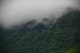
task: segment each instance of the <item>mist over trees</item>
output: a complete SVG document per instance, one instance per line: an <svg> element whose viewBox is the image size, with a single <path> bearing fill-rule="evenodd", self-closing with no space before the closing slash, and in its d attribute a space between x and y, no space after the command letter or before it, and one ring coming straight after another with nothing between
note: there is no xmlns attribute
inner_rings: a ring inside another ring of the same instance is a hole
<svg viewBox="0 0 80 53"><path fill-rule="evenodd" d="M14 26L18 27L16 26L23 25L27 22L27 23L33 20L37 20L37 23L40 23L45 17L49 19L53 18L57 18L56 19L60 17L69 11L68 8L71 8L73 10L79 10L80 9L79 5L79 1L77 0L0 0L1 1L2 1L0 4L1 4L0 7L0 13L1 11L0 16L0 25L4 27L5 28L13 28Z"/></svg>
<svg viewBox="0 0 80 53"><path fill-rule="evenodd" d="M0 0L0 53L80 53L80 6L79 8L80 4L80 1L78 0Z"/></svg>
<svg viewBox="0 0 80 53"><path fill-rule="evenodd" d="M34 21L30 22L25 25L22 27L16 30L3 30L1 27L0 32L0 44L1 42L0 47L0 51L3 53L80 53L80 12L76 11L71 11L73 12L70 12L64 15L57 19L55 23L53 24L50 23L50 25L45 25L42 23L40 23L34 27L29 27L29 25L32 25L36 22Z"/></svg>

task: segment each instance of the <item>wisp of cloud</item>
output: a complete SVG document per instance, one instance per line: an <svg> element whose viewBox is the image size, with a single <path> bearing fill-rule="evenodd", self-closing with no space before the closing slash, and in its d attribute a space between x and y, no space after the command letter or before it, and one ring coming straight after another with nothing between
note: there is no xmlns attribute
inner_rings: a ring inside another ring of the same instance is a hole
<svg viewBox="0 0 80 53"><path fill-rule="evenodd" d="M78 4L79 6L78 2L80 1L76 0L4 0L1 2L0 11L1 13L0 14L1 18L0 16L0 25L4 27L5 28L10 28L11 27L20 25L28 22L33 20L37 20L39 23L43 18L47 17L45 18L50 18L52 16L57 18L63 15L64 12L67 12L68 8L75 9L73 10L79 9Z"/></svg>

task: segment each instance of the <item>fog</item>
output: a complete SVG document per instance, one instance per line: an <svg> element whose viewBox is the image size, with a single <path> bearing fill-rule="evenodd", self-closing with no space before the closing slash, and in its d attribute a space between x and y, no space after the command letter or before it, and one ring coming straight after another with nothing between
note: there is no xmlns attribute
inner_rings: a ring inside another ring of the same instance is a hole
<svg viewBox="0 0 80 53"><path fill-rule="evenodd" d="M52 17L55 18L53 17L58 18L63 15L64 15L64 13L69 11L68 8L70 8L74 10L79 10L79 6L77 5L79 5L79 1L77 0L2 0L0 3L1 3L0 6L0 13L1 11L0 16L0 25L4 27L5 28L12 28L10 27L21 25L28 22L32 20L37 20L37 22L42 22L40 21L44 18L48 18L48 19Z"/></svg>

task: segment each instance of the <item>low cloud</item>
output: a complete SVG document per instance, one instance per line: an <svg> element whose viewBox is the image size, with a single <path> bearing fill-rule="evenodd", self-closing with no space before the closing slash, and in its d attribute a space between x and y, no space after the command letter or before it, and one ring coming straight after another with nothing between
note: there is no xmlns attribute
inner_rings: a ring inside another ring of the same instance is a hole
<svg viewBox="0 0 80 53"><path fill-rule="evenodd" d="M44 17L45 19L45 17L49 19L50 18L52 17L50 16L57 18L63 15L65 13L63 12L68 12L68 8L74 9L75 10L79 10L79 6L77 5L79 5L79 1L77 0L3 0L2 2L1 0L0 13L1 11L0 16L1 16L0 19L0 25L4 27L5 28L10 28L11 27L20 25L28 22L32 20L37 20L39 23Z"/></svg>

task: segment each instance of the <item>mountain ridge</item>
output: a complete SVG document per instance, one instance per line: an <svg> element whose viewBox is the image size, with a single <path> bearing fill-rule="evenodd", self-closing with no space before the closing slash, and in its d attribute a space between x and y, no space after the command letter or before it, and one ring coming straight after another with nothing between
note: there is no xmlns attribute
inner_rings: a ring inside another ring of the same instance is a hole
<svg viewBox="0 0 80 53"><path fill-rule="evenodd" d="M70 12L65 15L64 15L56 20L56 22L51 26L52 25L48 26L44 25L41 23L39 23L39 24L32 28L26 28L26 29L24 28L28 25L25 25L21 28L18 30L13 30L15 31L9 30L11 31L2 30L4 31L0 30L1 32L1 37L3 37L3 41L0 41L1 42L0 47L1 47L0 50L3 52L1 53L6 53L4 52L9 53L66 53L64 52L70 53L66 51L72 50L70 49L73 48L76 44L80 44L80 23L79 25L80 21L80 12L77 11L73 12L74 11Z"/></svg>

